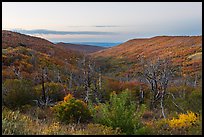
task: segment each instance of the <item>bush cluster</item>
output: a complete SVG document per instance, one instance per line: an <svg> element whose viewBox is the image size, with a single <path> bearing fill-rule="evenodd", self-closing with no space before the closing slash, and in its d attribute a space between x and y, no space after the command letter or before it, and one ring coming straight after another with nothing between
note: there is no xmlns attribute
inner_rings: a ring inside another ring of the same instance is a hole
<svg viewBox="0 0 204 137"><path fill-rule="evenodd" d="M127 134L134 134L137 129L141 128L142 124L140 120L144 111L144 107L143 105L141 109L140 107L139 113L136 109L136 106L134 102L130 100L131 96L130 97L130 92L127 90L126 90L119 94L116 94L114 91L110 96L110 101L104 104L100 103L99 105L92 108L93 116L94 121L97 123L112 127L115 129L119 127L122 131L123 132Z"/></svg>
<svg viewBox="0 0 204 137"><path fill-rule="evenodd" d="M59 102L59 103L52 108L56 115L59 120L66 123L81 122L85 122L91 118L91 114L87 106L83 101L76 99L70 94L68 94L65 98L64 96L64 101Z"/></svg>
<svg viewBox="0 0 204 137"><path fill-rule="evenodd" d="M62 101L64 97L66 94L65 95L66 90L66 86L60 83L48 82L46 83L45 84L46 96L48 96L53 102ZM42 86L41 84L34 87L34 88L40 98L41 94L42 96Z"/></svg>
<svg viewBox="0 0 204 137"><path fill-rule="evenodd" d="M10 108L15 108L20 107L27 104L32 104L33 102L31 101L37 98L37 96L34 91L33 86L33 85L32 81L29 81L24 79L18 80L20 79L7 79L3 84L3 105L4 105Z"/></svg>
<svg viewBox="0 0 204 137"><path fill-rule="evenodd" d="M174 118L168 121L169 126L172 128L184 128L189 127L195 125L196 125L196 124L198 120L198 114L194 113L190 111L191 112L187 112L187 114L180 114L178 118L176 119Z"/></svg>

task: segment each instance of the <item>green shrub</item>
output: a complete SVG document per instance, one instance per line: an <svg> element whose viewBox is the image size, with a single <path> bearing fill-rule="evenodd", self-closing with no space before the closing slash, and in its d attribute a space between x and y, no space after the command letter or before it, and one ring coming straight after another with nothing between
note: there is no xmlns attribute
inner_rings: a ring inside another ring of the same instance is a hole
<svg viewBox="0 0 204 137"><path fill-rule="evenodd" d="M188 96L186 96L184 101L180 103L182 104L181 105L183 108L184 109L187 111L188 110L190 110L197 113L201 113L202 109L202 91L200 88L200 91L193 90Z"/></svg>
<svg viewBox="0 0 204 137"><path fill-rule="evenodd" d="M170 115L174 115L178 113L183 113L189 111L193 111L193 112L201 114L202 110L202 91L200 87L195 87L183 86L179 86L177 87L173 87L169 88L169 92L172 94L172 95L170 95L170 94L166 97L164 101L165 107L167 111ZM173 95L175 97L175 99L172 98L172 96ZM174 104L175 102L178 106L178 107Z"/></svg>
<svg viewBox="0 0 204 137"><path fill-rule="evenodd" d="M144 106L142 106L138 113L136 110L136 107L135 102L134 102L129 99L131 98L130 93L127 89L120 94L116 94L114 91L110 96L110 101L104 104L101 103L93 109L92 107L93 118L96 123L99 123L108 126L115 128L113 129L120 128L121 128L122 132L124 132L127 134L134 134L135 130L139 129L142 125L140 120L143 112L144 110Z"/></svg>
<svg viewBox="0 0 204 137"><path fill-rule="evenodd" d="M15 79L8 79L4 82L3 87L3 104L11 108L20 107L27 104L31 104L33 103L32 100L37 98L35 97L37 97L33 89L33 85L31 81L29 81L22 79L23 80Z"/></svg>
<svg viewBox="0 0 204 137"><path fill-rule="evenodd" d="M90 119L91 114L87 106L83 101L76 99L69 94L63 99L65 100L58 103L58 104L53 107L53 111L54 111L56 115L59 120L66 123L81 122L85 122Z"/></svg>
<svg viewBox="0 0 204 137"><path fill-rule="evenodd" d="M62 101L64 96L66 95L66 86L60 83L48 82L50 83L45 83L45 89L47 92L46 91L46 96L50 96L49 97L53 102ZM40 98L41 95L42 97L42 86L41 84L36 86L35 85L35 90Z"/></svg>

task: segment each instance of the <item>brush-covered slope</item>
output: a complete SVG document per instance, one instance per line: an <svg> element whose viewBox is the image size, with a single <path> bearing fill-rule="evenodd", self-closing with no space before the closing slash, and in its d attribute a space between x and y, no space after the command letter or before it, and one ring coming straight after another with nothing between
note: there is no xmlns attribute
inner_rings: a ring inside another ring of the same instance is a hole
<svg viewBox="0 0 204 137"><path fill-rule="evenodd" d="M98 46L86 45L78 44L66 43L61 42L56 44L59 46L61 46L68 49L84 53L91 53L105 49L107 48Z"/></svg>
<svg viewBox="0 0 204 137"><path fill-rule="evenodd" d="M4 30L2 30L2 48L13 47L21 46L26 47L33 48L31 49L36 49L46 52L44 51L48 50L54 46L54 44L44 39L37 37L32 37L34 36L25 35L20 33Z"/></svg>
<svg viewBox="0 0 204 137"><path fill-rule="evenodd" d="M59 70L61 77L63 77L63 72L64 74L66 69L67 70L72 71L70 70L76 71L78 70L77 66L78 62L82 56L82 55L71 50L61 47L58 46L44 39L36 37L26 35L14 32L2 30L2 67L3 79L7 79L8 78L10 79L17 78L17 73L20 73L21 77L33 79L34 78L36 73L40 73L40 68L45 68L50 71L50 75L51 74L51 70L56 76Z"/></svg>
<svg viewBox="0 0 204 137"><path fill-rule="evenodd" d="M143 57L148 59L167 58L172 58L172 60L175 64L180 65L181 65L183 69L183 73L192 73L196 72L201 71L202 59L202 36L157 36L157 37L142 39L133 39L126 42L117 46L111 48L96 52L92 54L91 55L99 60L105 59L106 61L111 59L117 61L110 61L113 63L113 67L117 68L118 67L122 68L125 67L123 71L127 71L128 68L129 70L129 71L137 69L136 67L137 65L136 63ZM119 64L127 64L125 65L131 64L131 69L128 67L126 67ZM126 63L121 63L124 62Z"/></svg>
<svg viewBox="0 0 204 137"><path fill-rule="evenodd" d="M27 35L15 32L4 30L2 30L2 48L4 49L9 47L13 47L14 48L20 46L33 49L34 50L44 53L49 54L50 56L54 56L61 57L58 55L60 55L68 58L75 55L73 54L77 54L76 53L68 49L66 49L62 47L55 47L57 46L53 43L45 39L37 37Z"/></svg>

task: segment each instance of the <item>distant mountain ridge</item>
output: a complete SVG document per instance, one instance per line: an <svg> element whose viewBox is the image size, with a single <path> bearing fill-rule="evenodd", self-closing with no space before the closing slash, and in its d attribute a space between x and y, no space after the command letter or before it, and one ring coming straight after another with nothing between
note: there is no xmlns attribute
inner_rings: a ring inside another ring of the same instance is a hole
<svg viewBox="0 0 204 137"><path fill-rule="evenodd" d="M61 46L68 49L75 51L86 53L91 53L96 52L107 48L98 46L87 45L77 44L67 43L59 42L61 43L56 43L56 45Z"/></svg>
<svg viewBox="0 0 204 137"><path fill-rule="evenodd" d="M111 47L116 46L120 44L122 44L122 42L71 42L69 43L76 44L89 45L94 46L107 47Z"/></svg>

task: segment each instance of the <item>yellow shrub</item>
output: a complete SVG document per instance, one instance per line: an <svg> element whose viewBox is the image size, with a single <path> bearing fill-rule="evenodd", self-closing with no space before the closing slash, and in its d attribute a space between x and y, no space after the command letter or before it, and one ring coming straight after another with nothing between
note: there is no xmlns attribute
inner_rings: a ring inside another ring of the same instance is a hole
<svg viewBox="0 0 204 137"><path fill-rule="evenodd" d="M176 128L189 127L191 126L197 122L199 118L198 118L197 114L194 113L190 111L191 112L187 112L187 114L180 114L178 119L173 118L173 119L168 121L169 126L172 128Z"/></svg>
<svg viewBox="0 0 204 137"><path fill-rule="evenodd" d="M69 94L64 98L64 101L62 102L60 102L53 107L52 109L58 118L63 122L68 123L79 122L80 119L80 122L85 122L91 118L91 113L86 103L81 100L79 100L71 96L73 95Z"/></svg>

